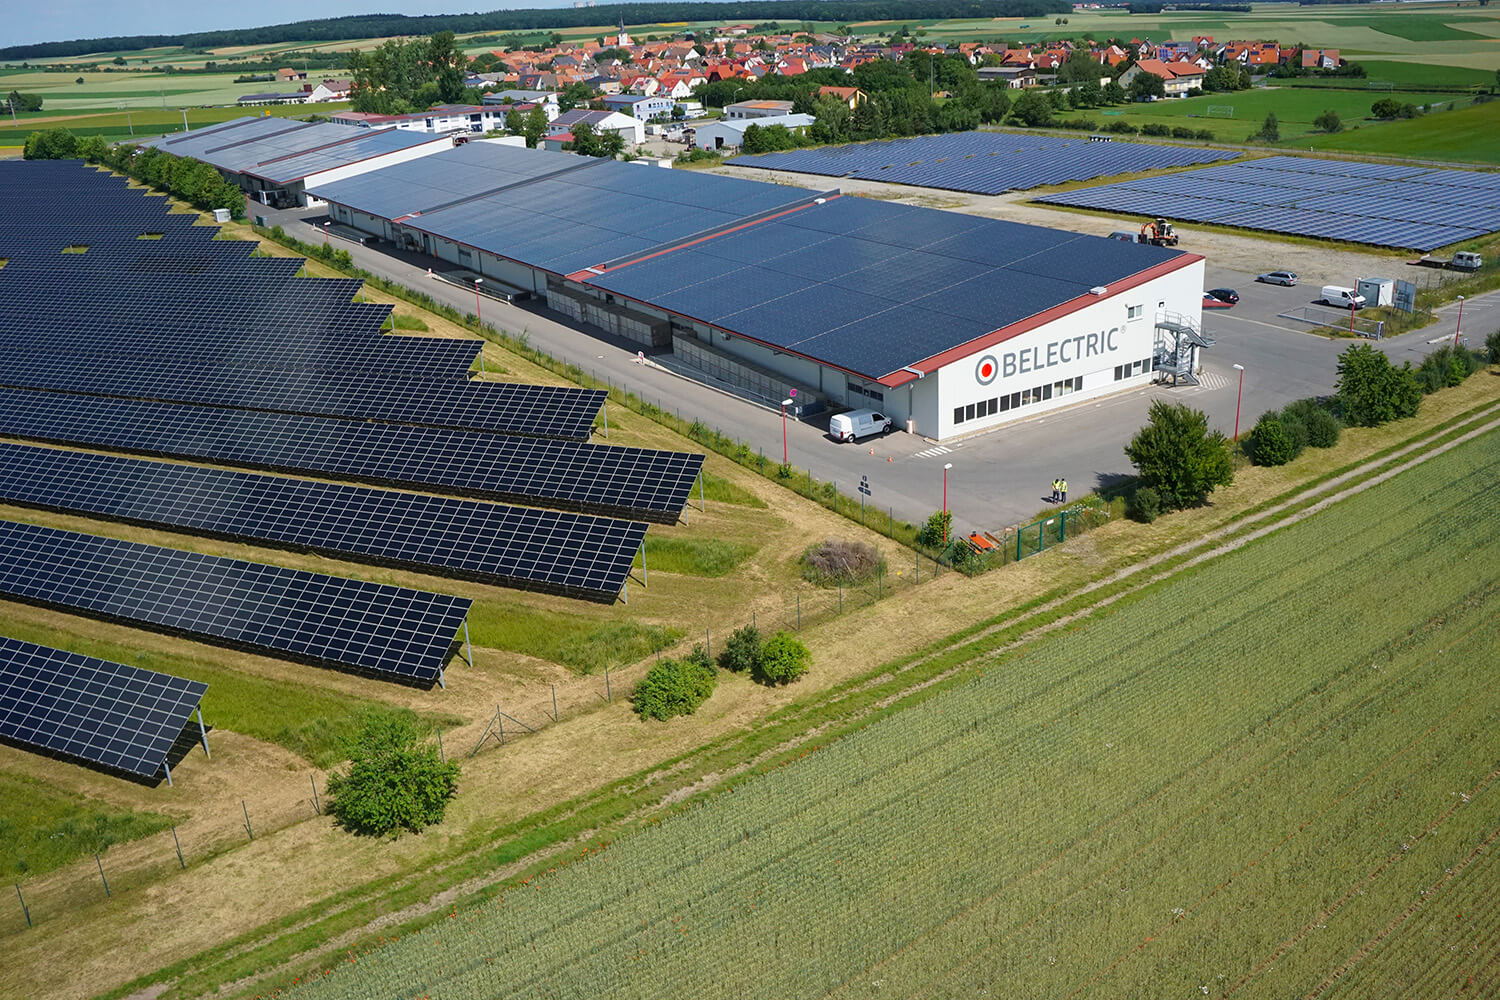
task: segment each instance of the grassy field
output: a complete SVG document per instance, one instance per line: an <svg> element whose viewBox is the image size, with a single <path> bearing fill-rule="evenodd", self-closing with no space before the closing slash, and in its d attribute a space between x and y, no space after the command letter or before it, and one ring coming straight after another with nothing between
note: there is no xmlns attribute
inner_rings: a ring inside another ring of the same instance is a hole
<svg viewBox="0 0 1500 1000"><path fill-rule="evenodd" d="M1180 576L1055 637L1007 653L981 640L962 654L983 672L964 684L525 887L337 967L290 993L306 1000L393 995L866 997L1300 995L1361 996L1500 988L1493 947L1500 920L1492 904L1500 809L1493 717L1500 704L1488 667L1500 653L1500 539L1486 528L1500 509L1500 435L1490 433L1302 522Z"/></svg>
<svg viewBox="0 0 1500 1000"><path fill-rule="evenodd" d="M0 773L0 875L13 880L44 874L79 858L106 852L111 845L142 837L167 828L171 818L151 812L125 811L62 792L38 781Z"/></svg>
<svg viewBox="0 0 1500 1000"><path fill-rule="evenodd" d="M1379 126L1307 137L1306 144L1316 149L1363 153L1395 153L1413 156L1500 165L1500 100L1462 108L1449 113L1433 114L1414 119L1383 124Z"/></svg>

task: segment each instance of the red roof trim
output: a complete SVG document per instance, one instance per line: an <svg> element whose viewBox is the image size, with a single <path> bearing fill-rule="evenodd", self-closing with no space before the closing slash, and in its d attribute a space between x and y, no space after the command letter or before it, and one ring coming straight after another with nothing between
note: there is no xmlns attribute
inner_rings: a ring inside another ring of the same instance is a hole
<svg viewBox="0 0 1500 1000"><path fill-rule="evenodd" d="M1104 300L1205 259L1201 254L1185 253L1181 256L1156 265L1106 286L1108 292L1103 296L1084 294L941 353L919 361L910 366L927 375L948 364L1018 336ZM903 385L920 377L903 369L879 379L880 384L893 388Z"/></svg>

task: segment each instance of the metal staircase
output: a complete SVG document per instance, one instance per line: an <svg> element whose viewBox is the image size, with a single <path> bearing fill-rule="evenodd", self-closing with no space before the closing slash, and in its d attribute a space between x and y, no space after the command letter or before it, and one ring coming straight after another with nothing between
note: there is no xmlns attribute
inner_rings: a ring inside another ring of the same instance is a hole
<svg viewBox="0 0 1500 1000"><path fill-rule="evenodd" d="M1155 348L1153 364L1159 384L1169 378L1172 386L1199 384L1195 373L1199 367L1197 353L1200 349L1212 347L1216 341L1202 332L1199 322L1186 315L1170 311L1159 311L1155 321Z"/></svg>

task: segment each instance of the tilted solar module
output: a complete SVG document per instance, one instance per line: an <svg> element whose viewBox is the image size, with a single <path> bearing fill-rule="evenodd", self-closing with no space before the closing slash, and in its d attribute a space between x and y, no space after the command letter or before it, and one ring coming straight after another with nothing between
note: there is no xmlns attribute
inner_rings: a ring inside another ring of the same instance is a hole
<svg viewBox="0 0 1500 1000"><path fill-rule="evenodd" d="M603 390L493 382L354 374L335 377L316 373L285 373L273 376L257 370L175 361L116 361L107 365L82 367L75 359L49 356L40 352L0 352L0 385L147 400L169 401L316 416L333 416L426 426L583 441L589 439L593 423L608 394Z"/></svg>
<svg viewBox="0 0 1500 1000"><path fill-rule="evenodd" d="M437 679L472 602L467 599L0 520L0 596L48 605L270 654L305 659L390 678L429 683Z"/></svg>
<svg viewBox="0 0 1500 1000"><path fill-rule="evenodd" d="M672 524L679 517L702 465L704 455L439 429L0 388L0 435L303 473L477 496Z"/></svg>
<svg viewBox="0 0 1500 1000"><path fill-rule="evenodd" d="M485 582L607 602L617 599L648 529L644 523L426 495L0 442L0 501L254 542L266 543L456 575Z"/></svg>
<svg viewBox="0 0 1500 1000"><path fill-rule="evenodd" d="M170 751L208 687L204 683L0 636L0 739L48 754L56 754L152 780L164 771Z"/></svg>

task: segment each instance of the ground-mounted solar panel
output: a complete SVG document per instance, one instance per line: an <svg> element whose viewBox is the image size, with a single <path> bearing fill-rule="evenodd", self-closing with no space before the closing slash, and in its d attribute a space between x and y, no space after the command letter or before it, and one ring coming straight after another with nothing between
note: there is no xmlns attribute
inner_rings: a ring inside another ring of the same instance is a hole
<svg viewBox="0 0 1500 1000"><path fill-rule="evenodd" d="M149 780L169 771L169 754L208 687L204 683L0 636L0 739L44 754L61 756Z"/></svg>
<svg viewBox="0 0 1500 1000"><path fill-rule="evenodd" d="M200 554L9 521L0 521L0 596L88 614L272 655L290 657L419 684L437 680L472 603L468 599Z"/></svg>
<svg viewBox="0 0 1500 1000"><path fill-rule="evenodd" d="M704 455L442 429L0 388L0 435L348 479L670 523L678 519L700 471Z"/></svg>
<svg viewBox="0 0 1500 1000"><path fill-rule="evenodd" d="M1307 157L1275 156L1163 177L1139 179L1040 197L1040 202L1223 225L1380 246L1428 251L1500 230L1500 198L1493 187L1475 179L1474 172L1395 164L1375 164Z"/></svg>
<svg viewBox="0 0 1500 1000"><path fill-rule="evenodd" d="M353 374L332 376L315 373L281 373L273 376L257 370L166 360L114 361L106 365L80 366L76 360L37 352L0 354L0 385L147 400L168 401L315 416L326 416L569 440L588 441L594 421L608 396L604 390L479 381Z"/></svg>
<svg viewBox="0 0 1500 1000"><path fill-rule="evenodd" d="M596 601L613 602L621 593L648 528L642 523L566 512L506 506L483 501L442 497L0 442L0 502L93 516L413 568Z"/></svg>

